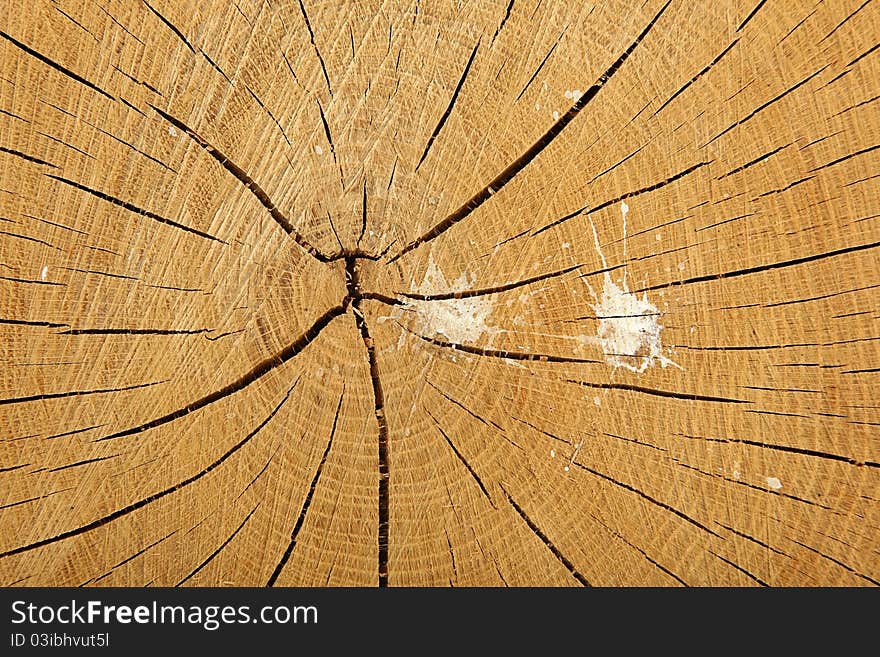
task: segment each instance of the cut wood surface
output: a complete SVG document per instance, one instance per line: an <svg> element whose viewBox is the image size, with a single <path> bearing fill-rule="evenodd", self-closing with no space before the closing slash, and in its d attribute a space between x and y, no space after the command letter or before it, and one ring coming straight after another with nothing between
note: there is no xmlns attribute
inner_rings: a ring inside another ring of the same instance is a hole
<svg viewBox="0 0 880 657"><path fill-rule="evenodd" d="M860 0L554 1L4 0L0 14L0 584L4 585L725 586L880 585L880 204L880 3Z"/></svg>

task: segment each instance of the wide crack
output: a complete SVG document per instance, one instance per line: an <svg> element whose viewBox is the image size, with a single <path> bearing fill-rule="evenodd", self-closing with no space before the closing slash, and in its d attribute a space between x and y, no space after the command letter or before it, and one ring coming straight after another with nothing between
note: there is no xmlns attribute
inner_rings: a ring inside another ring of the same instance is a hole
<svg viewBox="0 0 880 657"><path fill-rule="evenodd" d="M347 295L343 304L346 308L350 306L367 352L374 399L374 411L378 426L378 462L379 468L378 489L378 587L388 587L388 542L389 520L389 466L388 429L384 409L384 398L375 347L360 305L365 298L360 289L358 265L359 255L347 254L345 258L345 271Z"/></svg>

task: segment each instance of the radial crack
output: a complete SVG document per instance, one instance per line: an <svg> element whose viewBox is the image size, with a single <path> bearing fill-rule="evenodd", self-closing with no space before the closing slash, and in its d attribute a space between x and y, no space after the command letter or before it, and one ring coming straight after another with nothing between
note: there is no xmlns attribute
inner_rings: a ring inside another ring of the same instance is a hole
<svg viewBox="0 0 880 657"><path fill-rule="evenodd" d="M180 409L140 425L99 438L95 442L111 440L139 433L171 422L242 390L300 353L309 345L332 320L345 312L344 306L337 306L327 311L300 337L275 355L259 363L243 376L228 385L197 400Z"/></svg>
<svg viewBox="0 0 880 657"><path fill-rule="evenodd" d="M317 260L324 263L332 261L334 258L323 253L310 243L303 235L298 232L288 218L277 208L268 195L246 172L180 120L151 104L150 107L166 120L178 129L184 132L228 171L232 175L242 183L260 202L269 212L272 217L295 242Z"/></svg>
<svg viewBox="0 0 880 657"><path fill-rule="evenodd" d="M463 205L424 234L408 244L387 262L393 262L423 244L434 239L468 216L507 184L548 146L577 115L598 93L654 26L671 2L668 0L626 50L575 103L572 107L551 126L547 132L524 153L496 176L491 182L473 196Z"/></svg>
<svg viewBox="0 0 880 657"><path fill-rule="evenodd" d="M389 482L390 474L388 430L384 407L384 397L376 352L366 321L360 307L363 297L360 291L356 257L349 254L346 258L346 283L356 325L360 332L367 352L374 399L374 411L378 426L378 466L379 470L378 485L378 587L388 587L389 496Z"/></svg>

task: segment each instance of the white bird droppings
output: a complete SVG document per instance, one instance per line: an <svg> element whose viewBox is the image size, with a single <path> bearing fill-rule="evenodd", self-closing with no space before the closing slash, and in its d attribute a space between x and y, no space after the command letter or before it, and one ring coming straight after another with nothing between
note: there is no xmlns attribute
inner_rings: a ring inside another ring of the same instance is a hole
<svg viewBox="0 0 880 657"><path fill-rule="evenodd" d="M43 266L40 273L40 280L45 281L47 277L48 271L48 266Z"/></svg>
<svg viewBox="0 0 880 657"><path fill-rule="evenodd" d="M766 481L768 486L773 489L778 490L782 488L782 483L778 478L774 477L767 477Z"/></svg>
<svg viewBox="0 0 880 657"><path fill-rule="evenodd" d="M641 298L629 291L626 280L626 267L620 285L612 280L609 272L605 271L601 296L597 295L592 286L585 282L595 302L592 306L599 323L596 336L582 338L589 343L596 344L601 348L607 362L615 368L621 367L640 374L649 367L658 363L664 368L669 365L681 367L664 355L661 340L662 325L658 321L661 313L648 299L646 291ZM595 226L590 219L596 249L605 268L609 267L602 251ZM621 208L624 220L624 244L626 239L625 222L629 207L623 202Z"/></svg>
<svg viewBox="0 0 880 657"><path fill-rule="evenodd" d="M556 454L555 450L551 449L550 452L550 454L551 458L555 458Z"/></svg>
<svg viewBox="0 0 880 657"><path fill-rule="evenodd" d="M412 330L427 337L440 336L446 341L456 344L473 344L486 334L490 344L494 335L500 330L487 321L492 313L494 302L484 296L459 299L449 299L425 301L413 299L396 308L391 315L396 319L413 316ZM410 291L417 294L427 295L472 289L474 280L465 271L451 286L442 271L430 254L427 268L421 284L416 288L414 281Z"/></svg>
<svg viewBox="0 0 880 657"><path fill-rule="evenodd" d="M178 133L174 126L169 126L168 129L168 134L173 137L176 137Z"/></svg>
<svg viewBox="0 0 880 657"><path fill-rule="evenodd" d="M320 156L321 154L322 156L324 151L323 149L320 145L316 145L314 148L316 154Z"/></svg>

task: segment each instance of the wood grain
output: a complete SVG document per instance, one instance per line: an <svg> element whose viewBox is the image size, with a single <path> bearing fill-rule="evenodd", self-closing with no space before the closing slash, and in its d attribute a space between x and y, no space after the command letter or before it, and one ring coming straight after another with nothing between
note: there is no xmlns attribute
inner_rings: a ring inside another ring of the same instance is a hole
<svg viewBox="0 0 880 657"><path fill-rule="evenodd" d="M531 0L318 3L311 0L44 0L9 3L0 20L0 581L3 585L368 586L768 586L880 585L880 408L878 404L880 248L880 4L868 0L581 3ZM607 314L617 307L654 309L634 316Z"/></svg>

